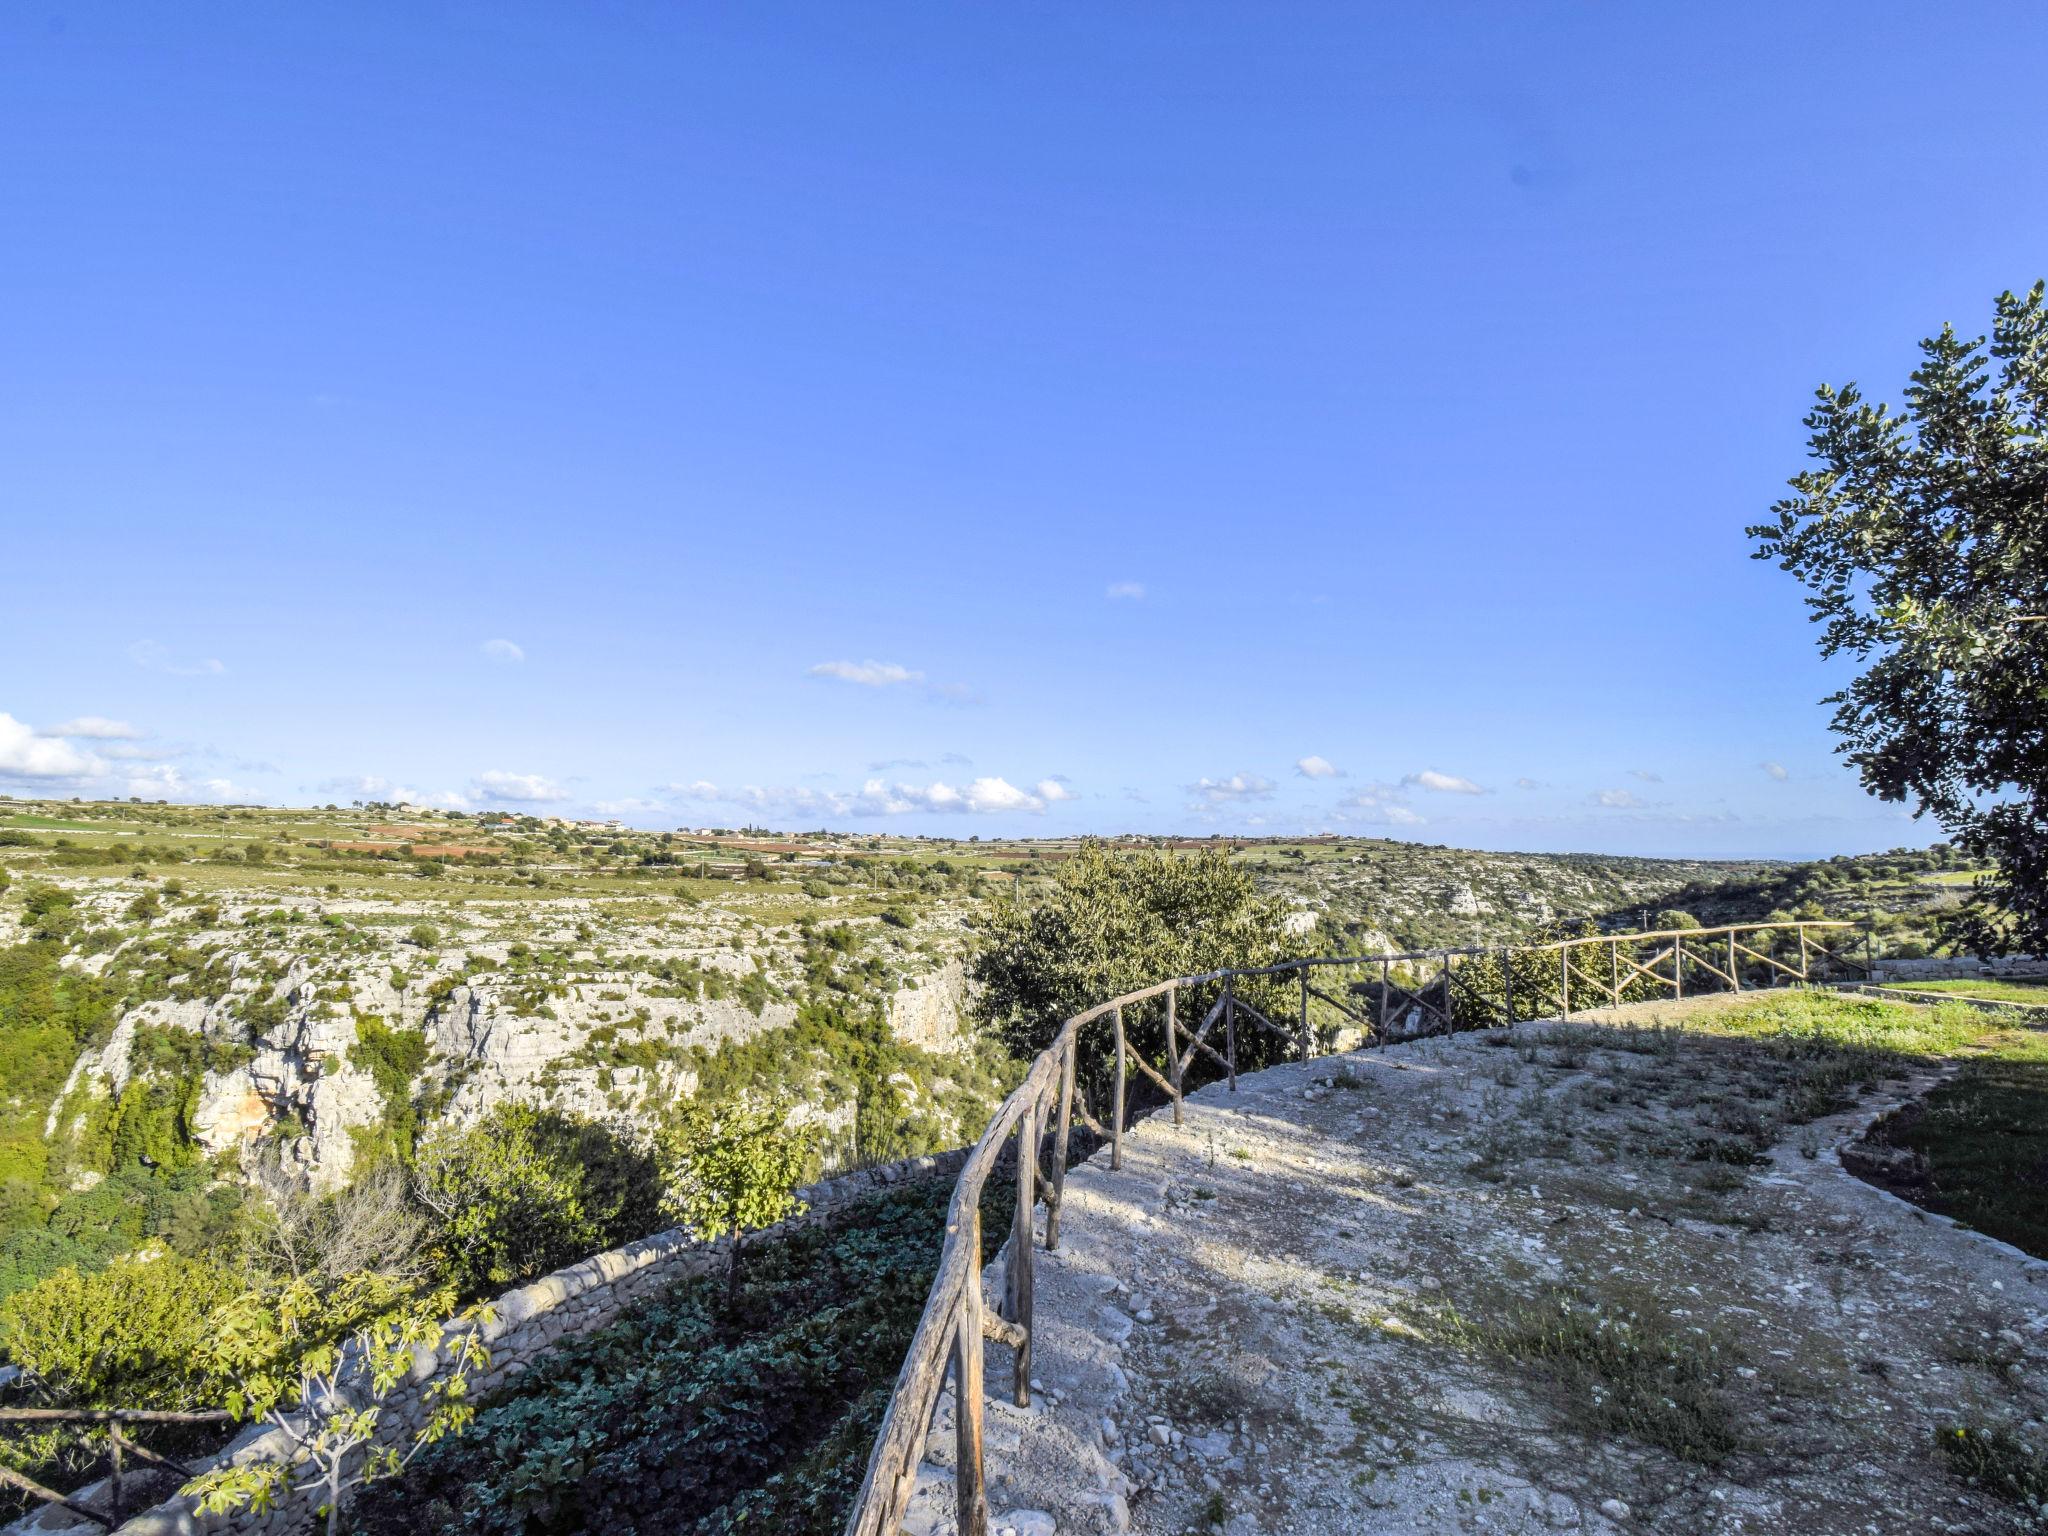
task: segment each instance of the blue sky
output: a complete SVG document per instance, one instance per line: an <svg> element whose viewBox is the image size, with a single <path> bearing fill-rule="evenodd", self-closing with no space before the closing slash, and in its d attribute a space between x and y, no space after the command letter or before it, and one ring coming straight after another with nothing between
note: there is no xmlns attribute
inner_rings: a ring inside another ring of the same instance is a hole
<svg viewBox="0 0 2048 1536"><path fill-rule="evenodd" d="M1262 6L44 5L0 13L0 355L0 791L308 801L395 794L677 825L855 826L953 834L1343 830L1501 848L1808 855L1926 842L1936 831L1863 796L1831 750L1822 666L1791 579L1750 559L1744 534L1803 461L1802 413L1816 383L1852 379L1895 399L1918 337L1949 319L1975 334L1996 292L2047 272L2048 15L2037 6Z"/></svg>

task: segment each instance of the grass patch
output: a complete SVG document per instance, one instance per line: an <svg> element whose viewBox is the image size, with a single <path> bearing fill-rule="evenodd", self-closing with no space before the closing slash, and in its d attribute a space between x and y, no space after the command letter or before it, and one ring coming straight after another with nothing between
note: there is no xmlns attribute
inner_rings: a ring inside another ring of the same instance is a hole
<svg viewBox="0 0 2048 1536"><path fill-rule="evenodd" d="M1475 1319L1450 1308L1428 1319L1426 1332L1467 1352L1516 1363L1545 1377L1563 1397L1574 1429L1586 1435L1622 1434L1696 1464L1718 1465L1737 1448L1738 1436L1723 1392L1733 1362L1716 1338L1674 1326L1650 1306L1639 1312L1602 1312L1559 1293L1533 1302L1507 1301L1495 1319Z"/></svg>
<svg viewBox="0 0 2048 1536"><path fill-rule="evenodd" d="M2048 1008L2048 982L2029 982L1982 978L1957 979L1885 983L1891 988L1898 990L1957 995L2000 1001L2035 1005Z"/></svg>
<svg viewBox="0 0 2048 1536"><path fill-rule="evenodd" d="M1859 1173L1909 1199L2041 1257L2048 1257L2048 1034L2015 1030L1985 1036L1980 1053L1964 1058L1954 1078L1872 1128L1867 1144L1907 1155L1886 1160L1855 1159Z"/></svg>
<svg viewBox="0 0 2048 1536"><path fill-rule="evenodd" d="M2004 1427L1979 1428L1951 1427L1937 1432L1936 1445L1952 1472L1970 1484L2024 1506L2040 1521L2048 1515L2048 1456Z"/></svg>

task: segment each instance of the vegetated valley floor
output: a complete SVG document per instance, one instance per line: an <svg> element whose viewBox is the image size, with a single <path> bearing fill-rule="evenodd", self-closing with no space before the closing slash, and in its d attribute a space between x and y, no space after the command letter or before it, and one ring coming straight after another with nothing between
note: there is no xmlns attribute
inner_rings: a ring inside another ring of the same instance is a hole
<svg viewBox="0 0 2048 1536"><path fill-rule="evenodd" d="M1715 1533L1994 1532L2037 1528L2025 1498L2048 1495L2041 1445L2048 1347L2048 1266L1855 1179L1836 1156L1884 1108L1938 1086L1953 1095L1985 1057L2038 1059L2039 1037L1978 1016L1804 993L1614 1010L1595 1023L1530 1025L1285 1066L1192 1096L1183 1128L1156 1113L1127 1139L1125 1170L1110 1174L1105 1152L1069 1174L1061 1250L1040 1264L1033 1407L1008 1407L1008 1351L990 1346L989 1464L996 1532L1148 1532L1646 1531ZM943 1401L906 1531L950 1529L951 1398Z"/></svg>

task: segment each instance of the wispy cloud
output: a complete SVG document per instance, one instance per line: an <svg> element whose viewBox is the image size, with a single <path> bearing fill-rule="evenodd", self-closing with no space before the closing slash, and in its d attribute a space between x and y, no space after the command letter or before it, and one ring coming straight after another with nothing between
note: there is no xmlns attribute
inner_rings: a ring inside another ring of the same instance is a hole
<svg viewBox="0 0 2048 1536"><path fill-rule="evenodd" d="M1344 771L1320 755L1310 755L1297 760L1295 765L1297 774L1310 779L1327 779L1343 777Z"/></svg>
<svg viewBox="0 0 2048 1536"><path fill-rule="evenodd" d="M1529 777L1524 776L1514 779L1514 787L1523 790L1536 790L1546 787L1541 782Z"/></svg>
<svg viewBox="0 0 2048 1536"><path fill-rule="evenodd" d="M1147 595L1147 588L1143 583L1129 580L1111 582L1106 590L1106 596L1112 600L1143 601Z"/></svg>
<svg viewBox="0 0 2048 1536"><path fill-rule="evenodd" d="M1468 779L1430 769L1426 769L1403 776L1403 785L1441 793L1453 793L1467 795L1482 795L1488 792L1483 787Z"/></svg>
<svg viewBox="0 0 2048 1536"><path fill-rule="evenodd" d="M1387 790L1375 787L1348 796L1338 802L1334 815L1336 822L1410 826L1424 824L1425 819L1408 807L1391 798Z"/></svg>
<svg viewBox="0 0 2048 1536"><path fill-rule="evenodd" d="M484 656L495 661L505 663L522 663L526 658L526 654L522 646L512 640L504 638L494 638L483 641L479 649Z"/></svg>
<svg viewBox="0 0 2048 1536"><path fill-rule="evenodd" d="M667 786L667 792L682 800L741 805L753 810L799 815L882 817L919 813L989 815L1008 813L1041 814L1050 803L1078 798L1063 777L1044 778L1028 791L1000 777L983 775L959 786L941 781L920 785L870 778L856 791L838 791L795 786L742 786L724 789L707 779Z"/></svg>
<svg viewBox="0 0 2048 1536"><path fill-rule="evenodd" d="M1763 772L1774 781L1783 782L1790 778L1788 769L1780 762L1767 760L1759 764Z"/></svg>
<svg viewBox="0 0 2048 1536"><path fill-rule="evenodd" d="M320 792L349 799L455 810L467 810L475 803L470 795L451 790L426 791L377 775L372 774L336 777L321 781L313 787Z"/></svg>
<svg viewBox="0 0 2048 1536"><path fill-rule="evenodd" d="M218 802L255 800L255 794L224 777L188 778L176 764L163 763L131 774L126 780L126 793L134 798L180 801L202 800Z"/></svg>
<svg viewBox="0 0 2048 1536"><path fill-rule="evenodd" d="M1639 768L1629 770L1630 776L1640 781L1653 784L1658 784L1663 782L1662 776L1654 771Z"/></svg>
<svg viewBox="0 0 2048 1536"><path fill-rule="evenodd" d="M1602 808L1613 809L1642 809L1648 804L1632 791L1622 788L1607 788L1596 791L1591 798L1591 803Z"/></svg>
<svg viewBox="0 0 2048 1536"><path fill-rule="evenodd" d="M474 781L474 790L480 798L507 803L556 803L570 799L569 793L554 780L544 775L515 773L502 770L489 770L477 775Z"/></svg>
<svg viewBox="0 0 2048 1536"><path fill-rule="evenodd" d="M175 676L199 676L224 674L227 669L218 658L206 658L193 663L184 662L174 658L165 645L153 639L143 639L129 646L129 655L135 664L147 670Z"/></svg>
<svg viewBox="0 0 2048 1536"><path fill-rule="evenodd" d="M840 681L867 687L887 687L921 683L924 679L924 673L897 664L872 660L858 662L841 660L817 663L808 669L808 676Z"/></svg>
<svg viewBox="0 0 2048 1536"><path fill-rule="evenodd" d="M39 728L37 734L43 737L85 739L104 741L129 741L142 739L146 733L129 723L101 716L79 716L56 725Z"/></svg>
<svg viewBox="0 0 2048 1536"><path fill-rule="evenodd" d="M1272 798L1276 787L1273 781L1255 773L1241 771L1223 779L1202 778L1185 788L1198 801L1210 806L1241 803Z"/></svg>

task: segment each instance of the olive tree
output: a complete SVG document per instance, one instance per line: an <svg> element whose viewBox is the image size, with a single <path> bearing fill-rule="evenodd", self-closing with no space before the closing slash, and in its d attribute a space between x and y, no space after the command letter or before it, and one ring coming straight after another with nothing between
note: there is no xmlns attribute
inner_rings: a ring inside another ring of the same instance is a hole
<svg viewBox="0 0 2048 1536"><path fill-rule="evenodd" d="M1823 657L1850 657L1863 670L1830 699L1842 750L1873 794L1932 815L1972 859L1992 865L1958 930L1979 952L2048 948L2048 539L2048 305L2038 282L2024 295L1999 295L1989 336L1965 340L1949 326L1924 342L1900 410L1867 402L1855 385L1823 386L1805 422L1814 466L1795 476L1767 522L1751 527L1758 559L1774 560L1806 587Z"/></svg>
<svg viewBox="0 0 2048 1536"><path fill-rule="evenodd" d="M984 915L968 971L977 985L978 1014L1018 1056L1031 1056L1048 1045L1066 1018L1113 997L1177 976L1267 965L1292 956L1283 901L1260 893L1251 874L1214 847L1190 855L1159 852L1120 853L1091 841L1058 867L1048 890L1035 904L997 903ZM1163 1060L1163 1012L1157 1005L1125 1021L1155 1060ZM1085 1037L1080 1070L1101 1085L1104 1035L1098 1030ZM1278 1006L1254 984L1240 995ZM1249 1057L1264 1049L1240 1037Z"/></svg>

